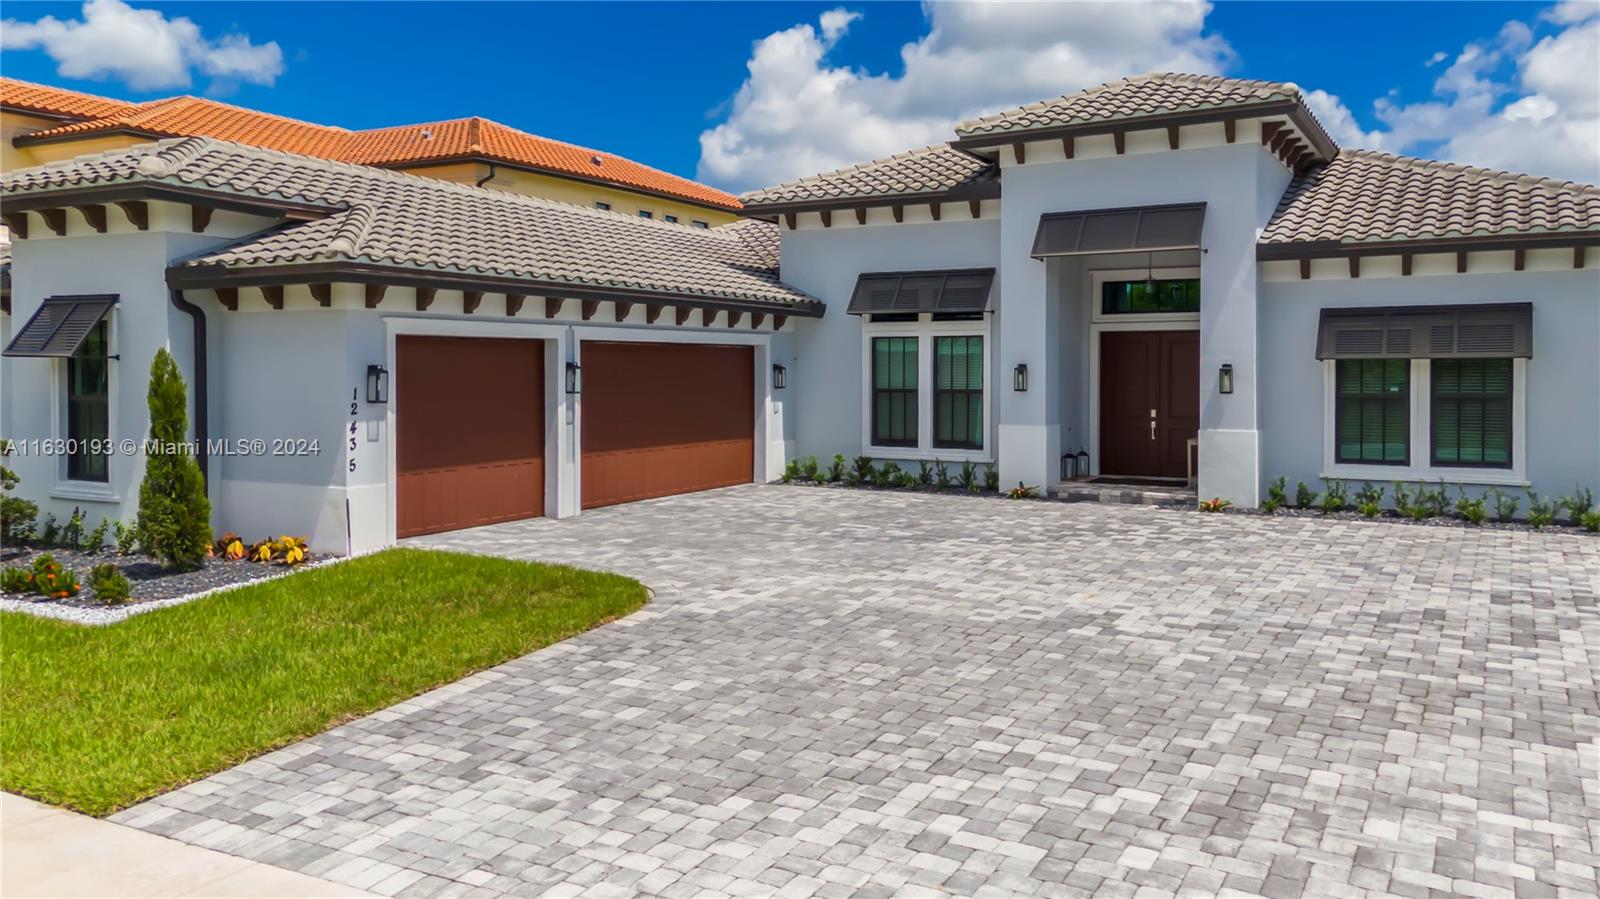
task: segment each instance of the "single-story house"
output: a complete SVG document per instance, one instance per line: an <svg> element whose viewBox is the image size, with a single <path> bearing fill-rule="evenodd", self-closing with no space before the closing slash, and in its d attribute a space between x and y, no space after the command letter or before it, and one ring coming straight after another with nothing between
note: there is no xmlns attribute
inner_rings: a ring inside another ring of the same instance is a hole
<svg viewBox="0 0 1600 899"><path fill-rule="evenodd" d="M19 442L60 440L66 451L14 455L25 493L51 511L132 518L143 457L117 448L145 435L145 374L156 348L170 346L185 371L217 527L248 533L308 533L318 548L363 551L405 536L777 477L787 461L809 455L996 464L1004 484L1054 485L1068 454L1102 478L1198 484L1198 493L1256 506L1272 478L1429 481L1554 492L1600 483L1600 262L1600 188L1335 146L1292 85L1201 76L1138 76L960 125L952 142L777 186L744 197L745 221L706 230L205 137L167 139L4 173L0 194L13 235L10 312L1 318L0 431Z"/></svg>

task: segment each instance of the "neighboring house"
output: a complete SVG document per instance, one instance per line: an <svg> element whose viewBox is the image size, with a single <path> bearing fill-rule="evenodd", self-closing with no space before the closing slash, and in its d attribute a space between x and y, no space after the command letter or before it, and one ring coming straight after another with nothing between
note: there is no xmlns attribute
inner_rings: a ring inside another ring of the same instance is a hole
<svg viewBox="0 0 1600 899"><path fill-rule="evenodd" d="M1168 74L1132 78L961 124L952 142L746 194L746 213L782 224L782 282L823 301L830 313L795 332L792 418L799 454L864 454L882 459L997 462L1004 485L1057 483L1063 454L1084 452L1099 477L1184 481L1196 465L1199 494L1253 507L1271 479L1443 482L1558 493L1600 484L1600 250L1600 188L1335 146L1292 84Z"/></svg>
<svg viewBox="0 0 1600 899"><path fill-rule="evenodd" d="M955 141L751 194L745 221L705 230L208 137L167 138L3 174L0 211L13 231L10 314L0 316L0 432L22 443L62 439L66 451L14 455L25 493L58 518L83 505L90 519L133 517L144 456L120 448L145 436L147 367L158 347L171 347L186 377L217 527L248 534L307 533L319 549L366 551L405 536L774 478L799 455L997 463L1005 484L1053 485L1063 455L1085 450L1097 476L1184 482L1195 465L1200 493L1254 506L1269 479L1441 480L1557 492L1600 483L1600 253L1600 188L1335 147L1291 85L1162 74L1123 81L962 125Z"/></svg>
<svg viewBox="0 0 1600 899"><path fill-rule="evenodd" d="M132 103L0 77L0 169L9 170L172 137L210 137L277 150L401 170L427 176L692 226L708 227L736 221L741 206L733 195L618 156L529 134L480 117L358 131L304 122L201 98L184 96Z"/></svg>

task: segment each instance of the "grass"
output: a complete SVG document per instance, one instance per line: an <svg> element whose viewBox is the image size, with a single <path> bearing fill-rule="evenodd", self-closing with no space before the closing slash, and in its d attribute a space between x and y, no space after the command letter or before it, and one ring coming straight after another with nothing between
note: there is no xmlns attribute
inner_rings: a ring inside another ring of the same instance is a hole
<svg viewBox="0 0 1600 899"><path fill-rule="evenodd" d="M96 628L14 613L0 614L0 788L93 815L104 815L318 732L631 613L647 600L645 588L629 578L562 567L411 549L395 549Z"/></svg>

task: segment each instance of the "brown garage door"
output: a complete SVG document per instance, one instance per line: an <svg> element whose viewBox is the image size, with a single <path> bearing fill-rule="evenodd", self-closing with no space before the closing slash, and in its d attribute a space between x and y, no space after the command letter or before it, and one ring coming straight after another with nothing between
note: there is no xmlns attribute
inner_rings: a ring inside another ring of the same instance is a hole
<svg viewBox="0 0 1600 899"><path fill-rule="evenodd" d="M400 336L396 344L397 534L403 537L543 515L544 390L543 341L532 340L418 337Z"/></svg>
<svg viewBox="0 0 1600 899"><path fill-rule="evenodd" d="M753 348L680 344L583 342L582 350L582 507L587 508L752 482L754 461L754 389Z"/></svg>

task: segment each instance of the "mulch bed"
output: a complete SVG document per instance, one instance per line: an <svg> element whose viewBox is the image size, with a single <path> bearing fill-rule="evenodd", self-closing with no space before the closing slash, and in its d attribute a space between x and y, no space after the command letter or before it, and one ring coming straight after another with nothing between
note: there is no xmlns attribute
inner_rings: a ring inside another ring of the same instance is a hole
<svg viewBox="0 0 1600 899"><path fill-rule="evenodd" d="M1237 509L1229 508L1223 514L1231 514L1274 517L1323 519L1331 521L1377 521L1431 527L1587 535L1594 537L1594 533L1563 520L1536 529L1524 520L1498 521L1491 518L1479 524L1473 524L1461 517L1449 516L1414 519L1387 509L1370 518L1355 511L1325 513L1317 509L1287 508L1266 512L1256 509Z"/></svg>
<svg viewBox="0 0 1600 899"><path fill-rule="evenodd" d="M88 583L89 570L96 565L113 562L133 584L131 599L122 608L158 600L170 599L261 579L285 572L285 566L210 558L198 570L172 571L150 556L135 554L121 557L112 549L95 552L56 548L7 548L0 552L0 563L7 567L28 567L38 555L48 552L62 565L75 571L84 587L77 596L65 599L52 599L31 594L4 593L5 598L80 608L102 608L106 605L96 598Z"/></svg>

